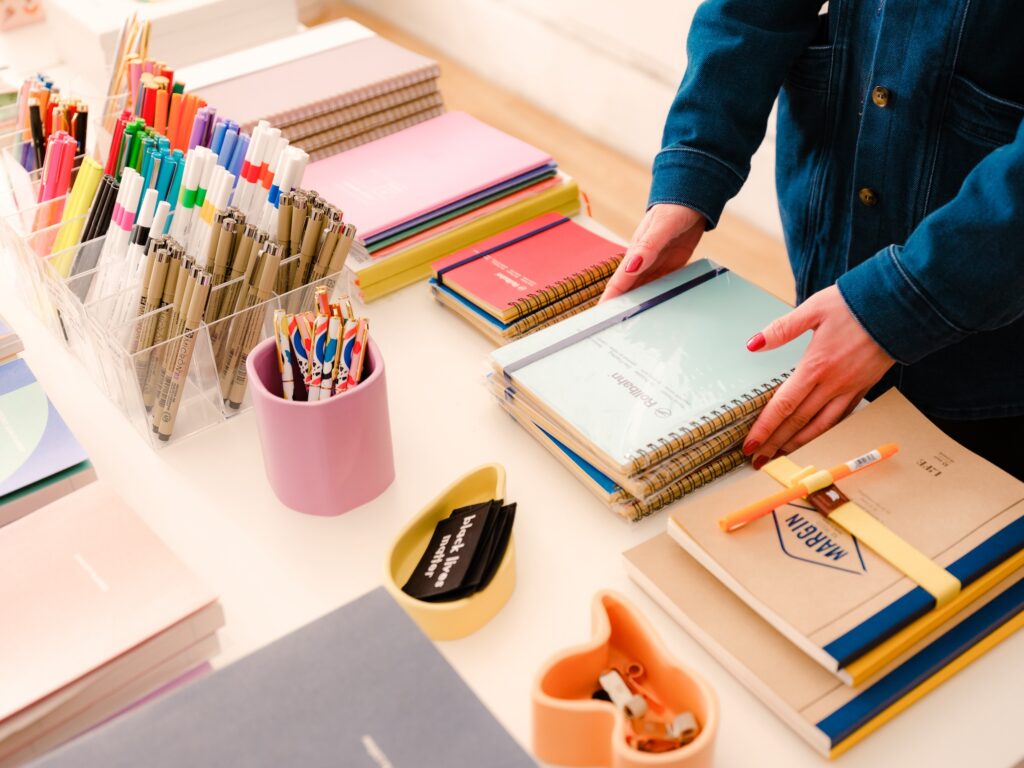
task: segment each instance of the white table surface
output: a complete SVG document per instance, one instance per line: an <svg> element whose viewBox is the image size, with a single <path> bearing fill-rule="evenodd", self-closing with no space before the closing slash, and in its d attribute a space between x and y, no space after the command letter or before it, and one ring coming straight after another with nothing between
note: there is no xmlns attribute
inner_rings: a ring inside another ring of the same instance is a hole
<svg viewBox="0 0 1024 768"><path fill-rule="evenodd" d="M468 638L437 646L500 721L527 748L530 742L530 688L535 674L550 654L590 638L590 600L598 589L617 589L639 606L680 660L700 670L718 692L722 711L716 763L720 766L819 766L826 763L662 612L624 573L620 553L664 530L665 512L633 525L616 518L495 404L482 383L490 344L459 318L434 303L423 283L369 305L367 313L386 362L397 477L391 488L373 502L340 517L309 517L288 510L275 499L265 476L252 412L155 453L96 389L81 366L52 339L7 284L0 284L0 309L24 339L26 359L93 460L102 481L111 484L184 561L219 592L227 616L217 667L231 662L381 584L387 547L405 521L453 479L483 462L498 461L508 470L508 499L516 501L517 586L511 600L492 622ZM1024 633L1017 633L839 759L842 766L1010 766L1024 755L1024 720L1021 698L1024 675ZM678 503L699 504L700 492Z"/></svg>

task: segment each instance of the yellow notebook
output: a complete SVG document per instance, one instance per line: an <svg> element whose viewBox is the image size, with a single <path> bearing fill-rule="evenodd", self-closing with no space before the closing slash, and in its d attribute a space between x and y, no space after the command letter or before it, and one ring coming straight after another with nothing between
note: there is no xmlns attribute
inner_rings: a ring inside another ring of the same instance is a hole
<svg viewBox="0 0 1024 768"><path fill-rule="evenodd" d="M362 299L369 301L429 276L432 272L432 263L443 256L546 212L557 211L569 217L579 212L579 190L575 181L567 177L565 183L553 187L535 196L523 200L490 215L477 219L414 247L375 261L372 256L365 261L353 264L352 268Z"/></svg>

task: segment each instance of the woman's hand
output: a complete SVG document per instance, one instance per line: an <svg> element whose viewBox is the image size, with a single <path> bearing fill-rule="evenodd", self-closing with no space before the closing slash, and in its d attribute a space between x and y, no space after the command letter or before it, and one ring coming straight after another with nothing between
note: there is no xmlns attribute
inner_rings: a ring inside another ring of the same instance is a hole
<svg viewBox="0 0 1024 768"><path fill-rule="evenodd" d="M692 254L704 231L705 219L703 215L687 207L673 204L656 204L648 211L635 231L630 245L619 267L609 281L601 299L605 301L670 273L685 266Z"/></svg>
<svg viewBox="0 0 1024 768"><path fill-rule="evenodd" d="M813 337L794 373L779 387L751 429L743 447L744 453L754 456L753 468L758 469L780 450L788 453L821 434L846 416L895 362L871 337L850 312L837 287L833 285L813 295L792 311L777 319L746 343L751 352L775 349L811 329Z"/></svg>

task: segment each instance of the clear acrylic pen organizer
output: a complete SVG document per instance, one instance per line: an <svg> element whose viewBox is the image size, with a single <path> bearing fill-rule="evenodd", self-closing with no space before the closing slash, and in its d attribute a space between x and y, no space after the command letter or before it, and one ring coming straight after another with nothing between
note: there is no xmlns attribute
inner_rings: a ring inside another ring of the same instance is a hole
<svg viewBox="0 0 1024 768"><path fill-rule="evenodd" d="M280 284L267 298L235 311L243 277L212 287L206 318L193 333L171 334L173 307L167 306L139 315L138 288L128 288L99 296L96 257L102 251L105 236L47 255L40 255L56 239L61 223L23 234L5 221L4 235L6 263L17 273L21 285L30 287L33 310L87 371L100 389L155 447L164 446L226 421L251 407L244 362L251 348L272 334L273 309L281 308L291 313L313 309L315 286L326 285L333 302L345 289L338 272L290 291ZM285 273L300 257L294 256L281 262L280 273ZM178 372L174 385L168 383L177 368ZM173 386L173 397L166 391Z"/></svg>

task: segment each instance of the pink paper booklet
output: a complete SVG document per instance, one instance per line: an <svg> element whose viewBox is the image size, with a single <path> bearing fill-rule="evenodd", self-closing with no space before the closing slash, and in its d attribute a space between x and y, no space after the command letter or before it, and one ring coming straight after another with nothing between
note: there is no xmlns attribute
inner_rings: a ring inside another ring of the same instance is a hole
<svg viewBox="0 0 1024 768"><path fill-rule="evenodd" d="M0 660L0 722L60 690L213 604L217 598L118 497L99 481L46 506L0 530Z"/></svg>
<svg viewBox="0 0 1024 768"><path fill-rule="evenodd" d="M305 171L302 186L315 191L343 210L344 219L356 226L360 238L366 239L551 163L551 157L540 150L462 112L450 112L378 140L310 164Z"/></svg>

